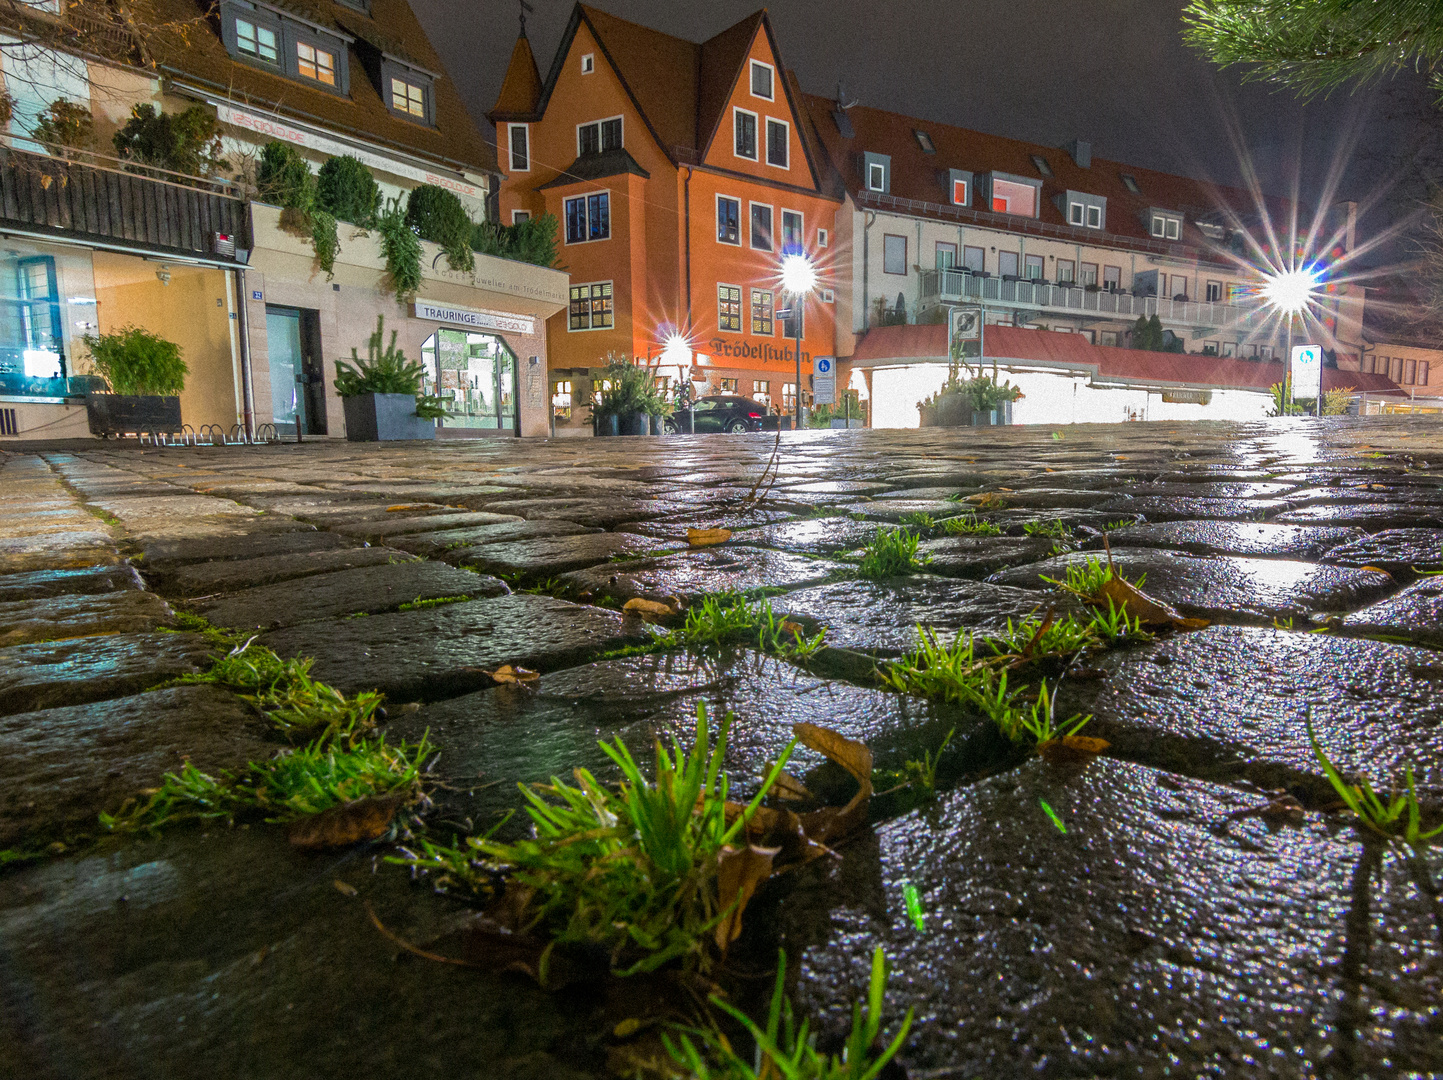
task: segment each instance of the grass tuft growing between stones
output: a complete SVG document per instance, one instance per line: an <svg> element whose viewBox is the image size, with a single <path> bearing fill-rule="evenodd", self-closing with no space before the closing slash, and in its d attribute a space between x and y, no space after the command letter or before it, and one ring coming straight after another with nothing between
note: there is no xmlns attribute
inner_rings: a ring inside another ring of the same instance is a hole
<svg viewBox="0 0 1443 1080"><path fill-rule="evenodd" d="M1002 529L994 523L980 519L972 512L960 516L944 519L941 523L941 528L944 534L950 536L968 535L991 536L1002 536Z"/></svg>
<svg viewBox="0 0 1443 1080"><path fill-rule="evenodd" d="M1118 574L1109 561L1090 557L1085 563L1066 565L1063 580L1039 574L1040 579L1089 601L1102 594L1105 586L1115 578L1138 588L1143 585L1146 575L1141 575L1136 581L1130 581Z"/></svg>
<svg viewBox="0 0 1443 1080"><path fill-rule="evenodd" d="M536 934L548 942L538 964L538 979L544 986L554 949L571 946L604 951L611 974L621 977L655 971L676 961L686 970L708 971L729 937L716 931L733 912L738 917L750 892L727 865L730 858L747 856L746 829L792 753L795 739L771 768L755 797L745 806L728 802L728 779L722 768L732 714L723 717L713 741L705 707L698 705L695 743L688 752L675 739L670 753L657 741L654 774L649 781L621 740L599 744L621 772L623 780L615 788L603 785L585 768L576 769L574 786L554 776L549 784L521 785L533 835L508 843L479 835L454 848L422 842L420 852L389 860L438 875L438 884L490 895L499 876L519 912L515 930ZM770 873L770 854L761 878Z"/></svg>
<svg viewBox="0 0 1443 1080"><path fill-rule="evenodd" d="M363 740L347 750L313 743L266 762L249 764L238 776L223 770L213 777L187 762L180 772L166 774L160 787L124 804L116 813L100 815L101 827L112 833L152 832L181 821L260 816L269 823L289 822L363 799L399 794L407 802L420 794L420 771L432 749L424 736L419 744L388 745L383 737Z"/></svg>
<svg viewBox="0 0 1443 1080"><path fill-rule="evenodd" d="M861 576L874 580L881 580L913 572L925 566L932 558L930 554L919 558L917 554L919 536L907 528L878 528L873 537L862 550L862 557L858 565L858 572Z"/></svg>
<svg viewBox="0 0 1443 1080"><path fill-rule="evenodd" d="M469 601L474 598L467 594L423 599L419 597L410 602L402 603L397 609L401 612L431 608L456 603Z"/></svg>
<svg viewBox="0 0 1443 1080"><path fill-rule="evenodd" d="M823 647L825 632L808 637L801 625L776 614L767 598L752 601L735 591L704 596L687 611L683 625L658 639L652 649L676 649L705 650L731 646L752 647L769 654L797 660L806 660Z"/></svg>
<svg viewBox="0 0 1443 1080"><path fill-rule="evenodd" d="M764 1028L721 997L711 996L711 1004L744 1027L756 1046L755 1057L750 1061L738 1056L727 1037L715 1028L678 1030L675 1044L663 1035L668 1054L695 1080L874 1080L904 1045L914 1017L910 1007L892 1041L884 1049L877 1046L886 980L886 962L881 946L874 949L866 1004L854 1003L850 1030L840 1055L818 1051L807 1019L798 1024L785 994L786 954L780 954L777 974Z"/></svg>

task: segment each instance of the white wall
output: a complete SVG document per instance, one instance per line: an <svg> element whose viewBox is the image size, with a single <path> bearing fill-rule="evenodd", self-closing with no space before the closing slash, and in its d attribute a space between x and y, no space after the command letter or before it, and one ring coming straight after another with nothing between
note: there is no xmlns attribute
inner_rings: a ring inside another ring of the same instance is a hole
<svg viewBox="0 0 1443 1080"><path fill-rule="evenodd" d="M1132 420L1174 421L1189 420L1256 420L1267 416L1273 402L1269 393L1234 389L1214 389L1208 405L1164 402L1159 391L1140 388L1092 386L1087 375L1059 371L1015 369L999 364L999 377L1022 389L1024 396L1013 404L1013 424L1062 425L1080 423L1114 423ZM912 365L874 368L872 375L872 426L878 428L918 428L920 423L917 403L941 388L948 374L944 363L923 363Z"/></svg>

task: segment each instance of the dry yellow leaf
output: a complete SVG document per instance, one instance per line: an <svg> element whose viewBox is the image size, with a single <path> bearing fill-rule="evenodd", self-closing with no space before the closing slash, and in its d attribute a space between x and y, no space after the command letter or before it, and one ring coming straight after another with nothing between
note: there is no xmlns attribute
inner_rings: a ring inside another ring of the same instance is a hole
<svg viewBox="0 0 1443 1080"><path fill-rule="evenodd" d="M724 528L706 529L697 529L687 528L687 538L689 545L698 547L715 545L723 543L730 539L732 531Z"/></svg>
<svg viewBox="0 0 1443 1080"><path fill-rule="evenodd" d="M771 875L774 859L780 849L759 847L750 844L740 848L724 847L718 857L717 882L719 904L724 906L732 905L718 924L715 931L718 948L724 953L728 945L741 933L742 913L758 885Z"/></svg>
<svg viewBox="0 0 1443 1080"><path fill-rule="evenodd" d="M645 621L652 622L658 622L676 614L678 609L668 603L637 597L629 600L624 604L622 609L624 613L635 614Z"/></svg>
<svg viewBox="0 0 1443 1080"><path fill-rule="evenodd" d="M1180 629L1200 629L1209 626L1208 620L1185 617L1171 607L1150 597L1134 586L1118 577L1114 577L1103 583L1095 602L1110 600L1120 609L1125 608L1128 615L1139 620L1144 625L1172 625Z"/></svg>
<svg viewBox="0 0 1443 1080"><path fill-rule="evenodd" d="M428 508L423 504L397 504L386 507L386 512L393 512L423 509Z"/></svg>
<svg viewBox="0 0 1443 1080"><path fill-rule="evenodd" d="M514 667L508 664L488 673L493 680L499 684L516 684L536 681L540 677L539 673L519 666Z"/></svg>
<svg viewBox="0 0 1443 1080"><path fill-rule="evenodd" d="M798 635L805 634L805 629L801 624L784 618L779 625L779 630L785 633L789 632Z"/></svg>
<svg viewBox="0 0 1443 1080"><path fill-rule="evenodd" d="M1073 735L1049 740L1037 746L1037 753L1053 764L1084 764L1107 749L1111 745L1106 739Z"/></svg>

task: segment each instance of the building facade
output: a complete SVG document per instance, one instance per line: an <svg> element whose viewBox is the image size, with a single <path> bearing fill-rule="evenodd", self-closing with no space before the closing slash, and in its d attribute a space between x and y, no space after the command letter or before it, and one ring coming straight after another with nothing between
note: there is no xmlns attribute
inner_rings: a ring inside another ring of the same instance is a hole
<svg viewBox="0 0 1443 1080"><path fill-rule="evenodd" d="M833 250L839 197L832 193L796 84L787 72L764 10L702 43L686 42L578 3L544 81L522 32L492 118L496 126L502 176L499 204L506 223L549 212L562 224L562 257L571 275L569 306L547 324L556 433L589 433L585 405L608 355L648 361L670 385L690 379L701 392L740 393L787 412L796 398L796 336L800 328L804 396L814 356L836 355ZM799 329L781 287L780 260L787 251L803 252L821 266L821 284L802 304Z"/></svg>
<svg viewBox="0 0 1443 1080"><path fill-rule="evenodd" d="M349 154L367 167L387 200L427 183L453 192L474 220L484 221L496 163L406 0L224 0L213 7L177 0L148 5L154 25L130 26L117 9L63 0L8 7L0 34L0 63L10 112L0 165L8 265L0 266L0 299L8 310L0 343L0 438L74 437L88 434L80 377L89 370L84 336L135 325L179 344L191 371L180 405L184 424L236 432L273 426L280 435L343 435L344 415L332 384L335 361L362 354L380 315L410 356L428 364L427 388L450 398L455 416L443 424L443 435L545 433L545 320L567 303L565 273L477 255L475 272L451 272L432 244L423 255L423 283L415 296L399 297L390 284L377 237L347 222L338 223L339 252L332 272L322 270L312 245L256 197L255 183L263 146L275 140L293 147L314 171L332 157ZM145 106L170 119L197 113L213 121L218 140L188 172L119 159L112 137ZM78 119L71 139L47 138L41 121L61 108Z"/></svg>

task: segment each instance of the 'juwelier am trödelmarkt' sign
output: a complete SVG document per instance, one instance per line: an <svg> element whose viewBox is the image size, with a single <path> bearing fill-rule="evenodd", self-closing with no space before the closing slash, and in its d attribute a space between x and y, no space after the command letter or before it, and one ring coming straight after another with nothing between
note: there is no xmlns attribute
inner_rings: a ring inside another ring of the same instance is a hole
<svg viewBox="0 0 1443 1080"><path fill-rule="evenodd" d="M531 335L536 333L535 319L527 316L475 310L418 299L414 303L414 313L417 318L457 325L479 330L490 330Z"/></svg>

